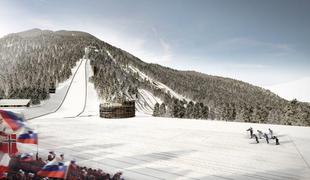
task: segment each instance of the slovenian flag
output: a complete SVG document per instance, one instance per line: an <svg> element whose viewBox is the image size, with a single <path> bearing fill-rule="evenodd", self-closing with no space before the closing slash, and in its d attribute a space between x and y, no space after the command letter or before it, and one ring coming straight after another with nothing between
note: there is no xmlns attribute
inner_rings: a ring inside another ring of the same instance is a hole
<svg viewBox="0 0 310 180"><path fill-rule="evenodd" d="M36 174L43 177L56 178L66 179L67 173L69 166L70 162L65 163L59 162L51 162L47 164Z"/></svg>
<svg viewBox="0 0 310 180"><path fill-rule="evenodd" d="M13 112L4 110L0 110L0 118L2 118L7 125L14 131L15 131L19 129L24 126L24 122L25 122L24 118Z"/></svg>
<svg viewBox="0 0 310 180"><path fill-rule="evenodd" d="M38 134L33 132L32 130L28 130L28 131L19 135L17 139L17 142L29 144L38 144Z"/></svg>

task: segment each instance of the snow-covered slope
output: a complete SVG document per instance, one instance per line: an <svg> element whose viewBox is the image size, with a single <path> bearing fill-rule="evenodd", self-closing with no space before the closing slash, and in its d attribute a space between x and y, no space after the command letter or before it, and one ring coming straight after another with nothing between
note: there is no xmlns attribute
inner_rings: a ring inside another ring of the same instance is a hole
<svg viewBox="0 0 310 180"><path fill-rule="evenodd" d="M136 107L137 111L143 113L147 114L151 114L153 113L154 105L157 103L162 103L163 101L158 97L157 97L151 92L147 90L143 89L138 89L138 95L137 99L133 98L136 100ZM127 68L123 67L122 68L125 72L130 73L138 73L139 77L143 80L148 80L154 87L165 90L163 91L167 93L168 93L172 96L178 99L184 99L189 100L177 93L167 86L162 83L152 79L138 69L131 65L130 64ZM112 59L114 63L118 63L108 50L105 50L110 58Z"/></svg>
<svg viewBox="0 0 310 180"><path fill-rule="evenodd" d="M114 173L118 171L123 171L126 180L152 180L165 179L170 180L175 179L198 179L205 180L214 179L223 180L227 179L246 180L306 180L310 179L310 128L302 127L271 125L199 120L145 117L141 116L125 119L106 119L94 117L60 118L46 118L36 119L29 122L32 127L38 127L40 140L39 145L39 152L41 156L46 156L49 150L53 150L57 153L64 153L66 160L76 159L77 163L83 166L101 168L110 173ZM262 139L258 145L249 136L246 131L251 125L255 130L259 129L265 132L271 127L280 140L281 146L276 146L273 139L269 145ZM36 152L36 146L19 144L20 148L24 151Z"/></svg>
<svg viewBox="0 0 310 180"><path fill-rule="evenodd" d="M153 113L154 105L157 103L161 104L163 101L158 97L157 97L151 92L144 89L139 89L138 92L139 90L138 98L136 103L137 107L137 110L146 114L151 114ZM127 69L123 69L127 72L133 73L137 73L138 74L141 81L142 81L146 80L150 82L152 86L156 88L161 89L166 93L169 94L175 98L182 100L184 99L188 101L190 101L189 99L179 94L164 84L151 78L137 68L131 65L129 65Z"/></svg>
<svg viewBox="0 0 310 180"><path fill-rule="evenodd" d="M136 108L138 112L142 112L146 114L153 114L153 110L156 103L162 104L162 100L159 98L153 95L150 91L143 89L138 89L138 97L136 101Z"/></svg>
<svg viewBox="0 0 310 180"><path fill-rule="evenodd" d="M86 67L86 63L87 59L82 59L82 63L77 72L73 80L72 84L66 97L64 101L61 106L56 112L49 115L48 114L46 118L59 117L74 117L79 115L84 111L85 107L87 90Z"/></svg>
<svg viewBox="0 0 310 180"><path fill-rule="evenodd" d="M79 116L99 116L99 111L100 99L95 88L93 83L90 82L90 79L93 75L93 71L90 65L90 61L88 60L86 63L86 70L87 88L86 105L84 110L82 114Z"/></svg>
<svg viewBox="0 0 310 180"><path fill-rule="evenodd" d="M185 97L179 94L164 84L158 81L154 80L148 76L144 73L139 70L138 68L134 67L131 65L128 66L128 68L133 71L131 72L138 73L141 79L146 80L147 80L152 83L152 85L160 89L162 89L167 93L176 98L182 100L184 99L188 101L188 100L190 100Z"/></svg>
<svg viewBox="0 0 310 180"><path fill-rule="evenodd" d="M310 102L310 77L305 77L307 78L304 78L289 82L271 86L267 86L266 89L268 89L282 97L288 100L291 100L295 98L300 101L309 102Z"/></svg>

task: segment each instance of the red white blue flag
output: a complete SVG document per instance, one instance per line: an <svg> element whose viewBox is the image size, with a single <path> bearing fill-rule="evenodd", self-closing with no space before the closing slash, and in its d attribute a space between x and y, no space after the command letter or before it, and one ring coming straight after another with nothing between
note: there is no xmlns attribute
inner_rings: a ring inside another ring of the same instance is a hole
<svg viewBox="0 0 310 180"><path fill-rule="evenodd" d="M17 142L29 144L38 144L38 134L33 132L32 130L28 130L28 131L24 133L19 135L17 141Z"/></svg>
<svg viewBox="0 0 310 180"><path fill-rule="evenodd" d="M51 162L47 164L36 174L43 177L56 178L66 179L67 173L69 166L70 162L66 163L58 162Z"/></svg>
<svg viewBox="0 0 310 180"><path fill-rule="evenodd" d="M0 119L4 119L2 120L14 131L18 130L22 127L23 127L25 122L24 118L13 112L4 110L0 110Z"/></svg>

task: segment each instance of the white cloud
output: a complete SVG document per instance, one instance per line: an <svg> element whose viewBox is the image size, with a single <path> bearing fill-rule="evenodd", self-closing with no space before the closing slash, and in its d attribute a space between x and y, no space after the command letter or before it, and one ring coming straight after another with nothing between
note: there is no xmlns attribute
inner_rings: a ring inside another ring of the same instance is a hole
<svg viewBox="0 0 310 180"><path fill-rule="evenodd" d="M228 66L230 66L232 68L247 69L260 69L265 68L268 66L261 64L253 64L247 63L249 64L243 63L237 63L233 64L228 64Z"/></svg>
<svg viewBox="0 0 310 180"><path fill-rule="evenodd" d="M296 51L292 46L292 45L284 43L277 43L261 41L249 38L239 37L237 38L233 38L222 41L216 43L214 47L221 50L228 50L226 49L233 50L251 50L259 52L264 52L268 54L275 55L284 55L290 53L296 52Z"/></svg>

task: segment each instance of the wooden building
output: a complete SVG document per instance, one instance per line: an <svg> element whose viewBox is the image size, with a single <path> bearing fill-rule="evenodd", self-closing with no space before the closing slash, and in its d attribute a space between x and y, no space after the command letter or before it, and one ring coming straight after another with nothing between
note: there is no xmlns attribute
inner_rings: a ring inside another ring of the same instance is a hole
<svg viewBox="0 0 310 180"><path fill-rule="evenodd" d="M0 99L0 107L29 107L30 105L31 99Z"/></svg>
<svg viewBox="0 0 310 180"><path fill-rule="evenodd" d="M100 104L100 117L107 118L125 118L134 117L135 115L135 101L125 101L121 103L106 103Z"/></svg>

